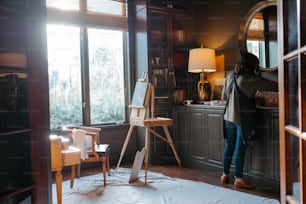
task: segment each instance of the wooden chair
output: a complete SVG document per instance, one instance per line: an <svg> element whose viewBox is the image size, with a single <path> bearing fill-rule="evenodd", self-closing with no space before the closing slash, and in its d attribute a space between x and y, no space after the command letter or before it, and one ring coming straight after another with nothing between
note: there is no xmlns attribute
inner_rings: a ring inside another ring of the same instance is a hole
<svg viewBox="0 0 306 204"><path fill-rule="evenodd" d="M73 188L74 181L75 175L75 167L80 164L80 150L76 148L70 147L67 145L67 141L63 138L59 136L55 135L51 135L50 137L51 153L51 166L52 172L55 172L55 179L57 195L57 203L60 204L62 203L62 178L63 180L62 172L62 168L65 166L71 166L71 176L70 187Z"/></svg>
<svg viewBox="0 0 306 204"><path fill-rule="evenodd" d="M77 169L77 177L81 177L80 176L81 163L86 162L102 162L102 171L104 179L104 186L106 186L106 173L107 171L109 176L110 174L110 167L109 156L110 148L109 144L101 144L99 135L101 130L100 128L89 127L83 126L65 126L63 129L67 136L70 137L70 138L73 143L73 137L75 137L75 131L81 131L84 133L85 137L90 138L90 142L88 150L85 143L85 145L83 151L86 151L88 157L84 158L84 156L82 159L82 153L81 155L81 162ZM85 142L89 142L84 137ZM81 148L79 147L77 146L77 148ZM77 144L72 144L75 145ZM81 151L82 152L82 148Z"/></svg>

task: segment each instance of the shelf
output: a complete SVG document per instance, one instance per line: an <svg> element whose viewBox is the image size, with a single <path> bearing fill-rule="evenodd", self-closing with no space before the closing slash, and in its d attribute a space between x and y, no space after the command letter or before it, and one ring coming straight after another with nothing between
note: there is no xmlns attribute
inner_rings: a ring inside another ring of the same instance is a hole
<svg viewBox="0 0 306 204"><path fill-rule="evenodd" d="M0 65L0 74L5 74L20 73L27 73L29 70L27 68L23 68L7 67L1 67Z"/></svg>
<svg viewBox="0 0 306 204"><path fill-rule="evenodd" d="M31 131L31 129L27 128L29 129L16 129L4 131L0 131L0 136L14 135L17 134L26 133Z"/></svg>
<svg viewBox="0 0 306 204"><path fill-rule="evenodd" d="M34 185L29 185L31 186L27 186L14 191L8 191L4 193L0 194L0 201L14 196L21 194L25 192L31 191L34 187Z"/></svg>
<svg viewBox="0 0 306 204"><path fill-rule="evenodd" d="M22 16L26 14L25 13L21 11L19 10L21 9L9 8L9 7L4 4L6 3L0 3L0 10L3 12L13 13L13 14ZM17 4L15 3L15 5L19 5ZM6 1L9 2L11 1ZM11 5L13 5L12 3Z"/></svg>

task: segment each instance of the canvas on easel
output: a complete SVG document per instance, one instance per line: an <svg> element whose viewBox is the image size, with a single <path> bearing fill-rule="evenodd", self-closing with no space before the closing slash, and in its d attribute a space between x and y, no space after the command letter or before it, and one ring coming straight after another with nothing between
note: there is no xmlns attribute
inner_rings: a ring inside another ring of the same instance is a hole
<svg viewBox="0 0 306 204"><path fill-rule="evenodd" d="M132 100L130 107L131 109L130 121L135 121L144 120L146 116L147 112L147 108L151 105L151 112L153 115L152 106L154 109L154 100L153 102L151 101L155 99L153 98L155 97L151 95L154 94L154 91L151 84L145 80L140 80L136 82L136 83Z"/></svg>
<svg viewBox="0 0 306 204"><path fill-rule="evenodd" d="M150 84L146 81L137 81L135 87L133 96L131 104L131 107L135 106L136 107L141 107L146 105L147 92L149 85Z"/></svg>

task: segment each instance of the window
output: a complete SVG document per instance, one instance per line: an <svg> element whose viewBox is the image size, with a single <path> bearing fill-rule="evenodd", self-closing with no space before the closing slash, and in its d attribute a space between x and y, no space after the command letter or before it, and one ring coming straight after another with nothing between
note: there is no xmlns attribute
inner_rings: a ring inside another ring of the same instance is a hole
<svg viewBox="0 0 306 204"><path fill-rule="evenodd" d="M124 101L124 73L122 68L123 66L123 33L119 31L101 30L95 29L88 29L89 61L90 91L91 123L95 124L102 123L124 121L125 112L124 110L125 106Z"/></svg>
<svg viewBox="0 0 306 204"><path fill-rule="evenodd" d="M47 0L46 3L47 3L47 7L51 7L58 8L66 10L79 10L79 3L78 1L80 0L63 0L65 1L61 0Z"/></svg>
<svg viewBox="0 0 306 204"><path fill-rule="evenodd" d="M265 61L266 63L265 55L266 57L265 48L265 41L261 40L247 40L247 50L255 55L259 58L261 68L262 67L266 67Z"/></svg>
<svg viewBox="0 0 306 204"><path fill-rule="evenodd" d="M80 56L80 29L76 27L51 25L47 25L48 59L49 84L50 116L51 128L67 124L82 124L82 104L81 81Z"/></svg>
<svg viewBox="0 0 306 204"><path fill-rule="evenodd" d="M126 121L126 102L125 80L128 67L126 62L128 51L126 46L128 37L126 20L126 12L118 12L114 15L114 9L110 9L111 15L105 15L107 10L100 11L104 2L108 2L109 8L118 8L117 11L122 11L125 5L121 2L106 0L100 1L88 0L88 10L93 7L97 9L92 13L88 14L87 9L75 12L79 8L78 1L74 0L67 1L67 5L64 11L56 8L63 1L51 0L47 0L48 12L47 38L48 46L49 91L50 105L50 123L51 129L71 124L79 125L81 124L90 125L112 123L121 123ZM110 23L109 19L117 15L117 17ZM118 3L121 5L119 10ZM78 14L83 11L82 15ZM65 15L61 14L65 11Z"/></svg>

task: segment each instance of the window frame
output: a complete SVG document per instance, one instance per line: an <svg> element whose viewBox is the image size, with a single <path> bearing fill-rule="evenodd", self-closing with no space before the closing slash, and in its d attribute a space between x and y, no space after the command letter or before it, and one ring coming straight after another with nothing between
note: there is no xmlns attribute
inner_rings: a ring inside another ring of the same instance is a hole
<svg viewBox="0 0 306 204"><path fill-rule="evenodd" d="M89 68L88 37L87 29L90 28L98 29L119 30L124 32L123 46L126 51L124 57L124 73L125 111L125 119L124 123L129 122L128 105L129 99L131 95L130 80L131 76L130 63L129 42L130 38L129 36L128 27L127 12L123 12L123 16L93 12L86 10L87 0L80 0L80 10L62 10L57 8L51 7L47 7L47 24L63 25L76 26L80 28L80 48L81 66L80 64L81 72L81 78L82 100L82 123L77 125L88 125L86 126L95 125L107 125L111 123L95 124L91 124L90 107L90 90L89 81L90 77L89 72L90 72ZM123 6L126 5L125 1L122 1ZM115 124L112 121L111 124Z"/></svg>

